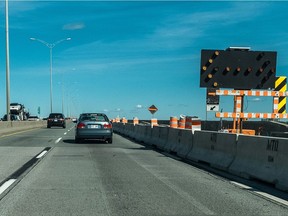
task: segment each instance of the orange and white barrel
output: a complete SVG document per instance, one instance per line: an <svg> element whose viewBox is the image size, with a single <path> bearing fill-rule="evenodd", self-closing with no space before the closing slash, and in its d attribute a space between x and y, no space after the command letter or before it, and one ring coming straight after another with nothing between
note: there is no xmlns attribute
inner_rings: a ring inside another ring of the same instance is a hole
<svg viewBox="0 0 288 216"><path fill-rule="evenodd" d="M185 128L193 131L192 132L194 135L194 131L200 131L201 129L201 119L200 119L197 117L192 117L188 116L186 117L186 121Z"/></svg>
<svg viewBox="0 0 288 216"><path fill-rule="evenodd" d="M135 118L134 116L133 121L134 126L138 124L139 124L139 120L136 116Z"/></svg>
<svg viewBox="0 0 288 216"><path fill-rule="evenodd" d="M122 119L122 123L124 124L128 123L128 121L124 116Z"/></svg>
<svg viewBox="0 0 288 216"><path fill-rule="evenodd" d="M194 135L194 131L201 131L201 119L197 118L192 118L192 132Z"/></svg>
<svg viewBox="0 0 288 216"><path fill-rule="evenodd" d="M118 117L117 116L115 120L118 124L120 122L120 118Z"/></svg>
<svg viewBox="0 0 288 216"><path fill-rule="evenodd" d="M186 119L184 116L180 116L180 118L178 124L178 128L183 129L185 129Z"/></svg>
<svg viewBox="0 0 288 216"><path fill-rule="evenodd" d="M170 117L170 127L173 128L177 128L178 126L178 121L177 117Z"/></svg>
<svg viewBox="0 0 288 216"><path fill-rule="evenodd" d="M188 116L186 116L185 123L185 129L192 129L192 117Z"/></svg>
<svg viewBox="0 0 288 216"><path fill-rule="evenodd" d="M152 118L151 121L151 128L155 127L153 126L158 126L158 120L156 118Z"/></svg>

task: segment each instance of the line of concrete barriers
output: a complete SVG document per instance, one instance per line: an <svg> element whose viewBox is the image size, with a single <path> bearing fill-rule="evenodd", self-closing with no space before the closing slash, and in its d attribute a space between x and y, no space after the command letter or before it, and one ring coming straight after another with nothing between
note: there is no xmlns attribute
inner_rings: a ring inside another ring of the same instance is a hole
<svg viewBox="0 0 288 216"><path fill-rule="evenodd" d="M193 134L191 130L173 128L165 126L158 126L151 128L151 125L113 123L113 127L115 132L133 139L137 142L144 143L148 145L154 146L163 151L176 153L181 158L197 162L204 162L214 168L248 179L257 179L275 185L276 188L284 191L288 191L288 139L263 136L254 136L208 131L195 131Z"/></svg>
<svg viewBox="0 0 288 216"><path fill-rule="evenodd" d="M16 132L18 131L30 129L42 127L47 125L46 121L39 120L41 121L0 121L0 135L6 134L7 133Z"/></svg>

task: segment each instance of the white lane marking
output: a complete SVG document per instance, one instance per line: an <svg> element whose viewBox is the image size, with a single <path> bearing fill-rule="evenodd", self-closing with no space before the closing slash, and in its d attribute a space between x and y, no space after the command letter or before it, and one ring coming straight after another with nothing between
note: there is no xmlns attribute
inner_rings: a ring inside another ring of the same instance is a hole
<svg viewBox="0 0 288 216"><path fill-rule="evenodd" d="M38 159L44 156L48 151L46 150L44 151L36 157Z"/></svg>
<svg viewBox="0 0 288 216"><path fill-rule="evenodd" d="M251 189L253 188L246 185L233 181L230 181L231 183L244 189L248 189L246 190Z"/></svg>
<svg viewBox="0 0 288 216"><path fill-rule="evenodd" d="M0 190L0 194L1 194L13 184L16 180L17 179L10 179L8 180L4 183L1 185Z"/></svg>
<svg viewBox="0 0 288 216"><path fill-rule="evenodd" d="M62 138L61 136L60 138L58 138L55 142L55 144L59 143Z"/></svg>
<svg viewBox="0 0 288 216"><path fill-rule="evenodd" d="M66 132L63 134L66 135L68 133Z"/></svg>
<svg viewBox="0 0 288 216"><path fill-rule="evenodd" d="M251 187L237 182L231 181L229 181L233 184L240 187L241 188L248 190L251 190L252 189L254 193L258 194L271 200L273 200L284 205L288 206L288 201L285 200L280 198L264 192L258 190Z"/></svg>

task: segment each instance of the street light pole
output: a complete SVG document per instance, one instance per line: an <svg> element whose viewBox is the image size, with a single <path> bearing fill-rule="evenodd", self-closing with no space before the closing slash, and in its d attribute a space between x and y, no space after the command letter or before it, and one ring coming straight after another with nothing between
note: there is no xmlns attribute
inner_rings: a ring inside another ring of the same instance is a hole
<svg viewBox="0 0 288 216"><path fill-rule="evenodd" d="M50 111L52 114L53 110L53 96L52 85L53 87L52 78L52 73L53 67L52 69L53 61L53 48L58 44L64 41L68 41L72 39L70 38L68 38L62 39L53 43L49 43L43 40L35 38L30 38L30 40L37 41L43 44L49 48L50 52Z"/></svg>
<svg viewBox="0 0 288 216"><path fill-rule="evenodd" d="M5 8L6 16L6 109L7 121L10 121L10 70L9 45L9 31L8 6L8 0L6 0Z"/></svg>

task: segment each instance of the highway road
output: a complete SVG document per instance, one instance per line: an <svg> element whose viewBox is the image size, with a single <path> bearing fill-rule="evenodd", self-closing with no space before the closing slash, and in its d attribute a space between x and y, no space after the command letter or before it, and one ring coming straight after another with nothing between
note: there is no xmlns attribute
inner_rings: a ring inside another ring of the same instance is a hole
<svg viewBox="0 0 288 216"><path fill-rule="evenodd" d="M281 215L288 215L287 201L274 197L264 196L260 191L215 174L174 157L139 144L115 134L113 144L109 144L98 142L74 143L74 123L68 123L66 129L60 128L42 128L25 131L0 137L0 176L2 184L0 191L0 216L45 215L98 215L102 216L181 215Z"/></svg>

